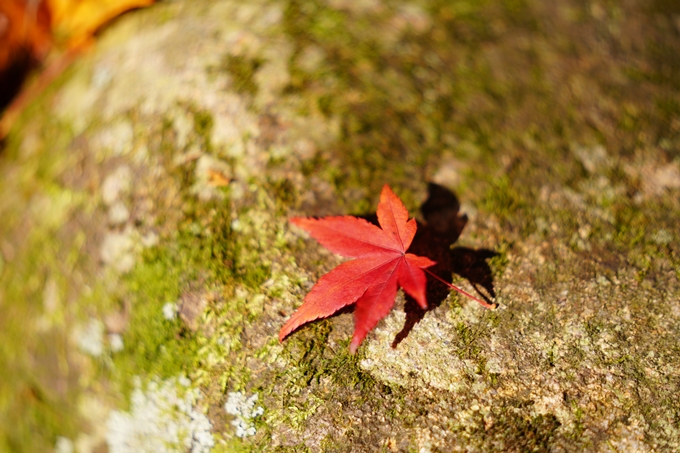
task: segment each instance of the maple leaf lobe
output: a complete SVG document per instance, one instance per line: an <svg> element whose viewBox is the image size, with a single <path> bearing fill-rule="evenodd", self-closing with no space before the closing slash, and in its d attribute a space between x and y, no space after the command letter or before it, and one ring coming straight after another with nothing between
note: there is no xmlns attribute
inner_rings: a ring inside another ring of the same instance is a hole
<svg viewBox="0 0 680 453"><path fill-rule="evenodd" d="M353 354L365 337L391 309L399 286L415 299L422 308L428 307L425 293L426 279L423 269L435 264L432 260L405 252L413 241L417 227L415 219L408 220L408 212L402 202L386 184L382 190L377 211L380 228L360 218L349 216L328 217L319 219L309 218L292 218L291 222L305 230L322 245L337 254L355 259L341 264L320 279L305 298L304 302L284 325L279 334L280 342L300 326L308 322L329 316L348 305L355 303L355 329L350 349Z"/></svg>

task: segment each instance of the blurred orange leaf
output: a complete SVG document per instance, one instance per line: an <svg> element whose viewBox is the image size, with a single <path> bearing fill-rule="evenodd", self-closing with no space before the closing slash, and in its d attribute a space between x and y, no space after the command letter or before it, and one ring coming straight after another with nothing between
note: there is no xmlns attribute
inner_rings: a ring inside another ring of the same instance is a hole
<svg viewBox="0 0 680 453"><path fill-rule="evenodd" d="M0 140L6 135L18 114L26 103L45 88L50 82L70 64L78 53L90 43L94 34L112 19L129 10L149 6L156 0L0 0ZM48 51L55 42L60 50L44 70L36 82L31 87L18 91L30 70L45 60ZM7 106L5 113L1 110Z"/></svg>
<svg viewBox="0 0 680 453"><path fill-rule="evenodd" d="M0 4L0 71L10 66L15 58L26 54L29 58L38 60L43 56L49 46L50 38L50 20L49 13L43 4L37 4L23 0L2 0Z"/></svg>
<svg viewBox="0 0 680 453"><path fill-rule="evenodd" d="M100 27L119 15L129 10L152 5L156 0L45 0L52 15L52 28L55 36L65 39L70 46L79 45L87 41Z"/></svg>

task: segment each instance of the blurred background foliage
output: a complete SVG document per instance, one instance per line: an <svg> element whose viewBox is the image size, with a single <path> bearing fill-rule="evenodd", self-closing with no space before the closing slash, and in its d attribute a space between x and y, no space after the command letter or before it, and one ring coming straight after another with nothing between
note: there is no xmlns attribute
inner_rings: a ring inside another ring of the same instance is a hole
<svg viewBox="0 0 680 453"><path fill-rule="evenodd" d="M87 48L97 31L114 18L127 11L152 4L156 0L1 0L0 5L0 112L5 111L0 126L0 139L6 134L14 116L31 96L30 90L25 96L18 96L29 74L36 69L42 69L41 81L37 83L33 91L38 91L67 66L75 53Z"/></svg>

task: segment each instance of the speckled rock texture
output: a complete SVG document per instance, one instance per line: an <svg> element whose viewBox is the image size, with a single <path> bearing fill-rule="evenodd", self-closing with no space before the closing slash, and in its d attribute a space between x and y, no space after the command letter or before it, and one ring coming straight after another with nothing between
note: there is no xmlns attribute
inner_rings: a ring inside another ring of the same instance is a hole
<svg viewBox="0 0 680 453"><path fill-rule="evenodd" d="M680 17L675 1L561 1L224 0L163 2L121 17L25 111L0 151L0 451L78 453L146 451L407 452L674 452L680 449ZM439 273L467 290L494 299L499 308L489 311L432 281L427 284L431 310L419 312L399 293L395 309L366 339L355 356L348 353L353 314L347 312L305 326L280 345L276 333L320 276L342 262L288 222L289 216L372 215L383 184L389 184L419 220L427 251L440 263Z"/></svg>

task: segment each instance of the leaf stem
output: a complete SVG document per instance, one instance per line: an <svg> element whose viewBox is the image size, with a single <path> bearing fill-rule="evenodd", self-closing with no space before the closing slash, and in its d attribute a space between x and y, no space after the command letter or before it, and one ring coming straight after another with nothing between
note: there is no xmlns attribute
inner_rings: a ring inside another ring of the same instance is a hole
<svg viewBox="0 0 680 453"><path fill-rule="evenodd" d="M424 270L430 275L436 279L443 283L452 289L453 289L473 300L477 302L487 309L496 309L496 304L491 304L476 297L453 284L449 283L440 277L429 270L425 268Z"/></svg>

